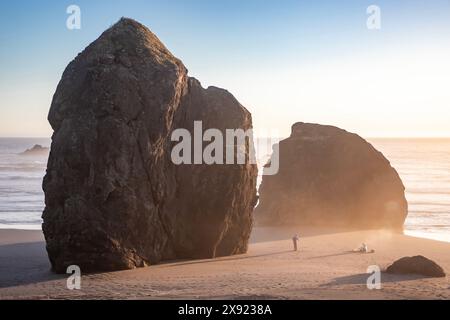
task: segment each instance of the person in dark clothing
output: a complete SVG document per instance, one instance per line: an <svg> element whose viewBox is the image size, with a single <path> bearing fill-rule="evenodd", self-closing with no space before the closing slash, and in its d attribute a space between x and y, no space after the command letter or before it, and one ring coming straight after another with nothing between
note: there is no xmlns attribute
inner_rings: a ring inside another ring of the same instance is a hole
<svg viewBox="0 0 450 320"><path fill-rule="evenodd" d="M294 250L294 251L298 251L298 244L299 238L298 234L295 234L292 239L293 240Z"/></svg>

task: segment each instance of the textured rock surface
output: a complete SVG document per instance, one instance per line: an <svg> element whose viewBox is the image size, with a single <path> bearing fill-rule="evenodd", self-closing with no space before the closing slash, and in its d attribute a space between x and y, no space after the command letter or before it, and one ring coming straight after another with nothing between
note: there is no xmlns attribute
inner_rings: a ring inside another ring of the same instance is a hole
<svg viewBox="0 0 450 320"><path fill-rule="evenodd" d="M260 201L255 211L255 220L260 225L289 225L293 224L341 227L352 229L365 228L378 228L401 229L407 214L407 204L404 194L404 187L397 173L384 156L363 139L356 135L335 127L303 123L295 123L292 128L291 136L279 143L280 168L278 174L273 176L264 176L259 190Z"/></svg>
<svg viewBox="0 0 450 320"><path fill-rule="evenodd" d="M431 277L445 277L446 275L443 269L437 264L433 261L425 257L418 255L420 256L408 257L404 257L396 261L390 266L386 270L387 273L396 274L417 274L426 276Z"/></svg>
<svg viewBox="0 0 450 320"><path fill-rule="evenodd" d="M186 69L147 28L130 19L122 19L106 31L71 62L66 69L54 95L49 115L49 121L54 131L47 171L43 185L46 198L43 228L50 260L55 272L65 272L68 265L78 264L83 272L134 268L173 258L207 258L245 252L252 225L252 211L256 201L256 183L257 169L255 165L174 165L170 158L173 143L169 137L175 128L192 128L194 119L203 121L203 128L252 128L251 114L227 91L212 87L203 90L198 81L188 77Z"/></svg>

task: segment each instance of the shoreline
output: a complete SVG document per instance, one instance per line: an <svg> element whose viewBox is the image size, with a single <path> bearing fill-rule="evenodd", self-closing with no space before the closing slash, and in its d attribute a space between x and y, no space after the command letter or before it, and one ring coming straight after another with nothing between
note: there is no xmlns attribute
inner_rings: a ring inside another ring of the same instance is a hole
<svg viewBox="0 0 450 320"><path fill-rule="evenodd" d="M430 236L421 232L422 231L412 231L406 230L402 233L406 236L415 238L419 239L423 239L440 242L446 243L450 243L450 235L443 235L439 234L432 236Z"/></svg>
<svg viewBox="0 0 450 320"><path fill-rule="evenodd" d="M366 285L368 265L377 265L383 270L397 258L421 254L435 261L449 273L450 266L450 243L412 237L381 230L340 232L314 228L270 228L256 227L251 236L248 253L212 259L168 261L149 267L123 271L82 275L82 290L68 290L66 286L67 275L57 275L51 272L42 232L37 230L0 230L0 299L220 299L387 299L450 299L449 275L445 278L426 278L415 275L393 275L382 273L382 290L369 290ZM351 252L363 242L367 243L370 249L376 249L374 254L363 254ZM294 253L290 238L295 231L300 232L300 251Z"/></svg>
<svg viewBox="0 0 450 320"><path fill-rule="evenodd" d="M427 233L421 231L413 230L403 230L402 235L415 238L435 241L447 243L450 243L450 235L442 233L431 235ZM41 224L37 225L12 225L0 224L0 233L5 230L29 231L42 231ZM347 230L343 229L342 232L350 232L356 230ZM308 229L314 229L313 227ZM371 231L370 229L365 231Z"/></svg>

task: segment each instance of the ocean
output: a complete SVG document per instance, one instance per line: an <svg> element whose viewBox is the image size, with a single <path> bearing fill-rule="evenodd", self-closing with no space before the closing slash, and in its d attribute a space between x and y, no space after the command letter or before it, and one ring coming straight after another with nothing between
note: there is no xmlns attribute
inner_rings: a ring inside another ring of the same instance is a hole
<svg viewBox="0 0 450 320"><path fill-rule="evenodd" d="M401 177L406 188L406 195L409 205L409 213L405 225L405 233L413 236L450 242L450 139L368 139L372 144L388 158ZM51 139L41 138L0 138L0 228L27 229L40 229L42 221L41 217L44 206L44 195L42 189L42 179L45 174L47 156L23 156L19 154L37 144L48 147Z"/></svg>
<svg viewBox="0 0 450 320"><path fill-rule="evenodd" d="M409 208L408 215L405 225L405 234L420 237L450 242L450 139L369 139L373 146L383 153L400 175L406 190L406 196Z"/></svg>
<svg viewBox="0 0 450 320"><path fill-rule="evenodd" d="M24 156L19 154L27 149L31 148L36 144L48 147L50 144L50 139L30 138L0 138L0 228L29 229L39 229L42 222L41 217L44 206L44 195L42 189L42 180L45 174L47 160L47 156Z"/></svg>

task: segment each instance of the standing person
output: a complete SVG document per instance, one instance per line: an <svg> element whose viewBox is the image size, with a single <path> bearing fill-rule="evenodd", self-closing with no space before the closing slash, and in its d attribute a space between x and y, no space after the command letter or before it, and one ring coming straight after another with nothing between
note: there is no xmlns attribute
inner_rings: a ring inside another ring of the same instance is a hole
<svg viewBox="0 0 450 320"><path fill-rule="evenodd" d="M297 244L299 240L299 238L298 234L295 234L292 239L293 240L294 250L294 251L298 251L298 246Z"/></svg>

